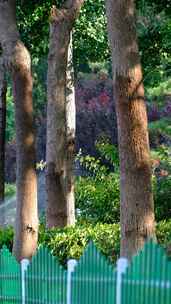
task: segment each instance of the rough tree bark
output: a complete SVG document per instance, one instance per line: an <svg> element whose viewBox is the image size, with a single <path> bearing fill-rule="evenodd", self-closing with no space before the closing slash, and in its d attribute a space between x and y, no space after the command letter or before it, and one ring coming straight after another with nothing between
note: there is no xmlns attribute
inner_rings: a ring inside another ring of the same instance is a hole
<svg viewBox="0 0 171 304"><path fill-rule="evenodd" d="M46 157L47 166L46 175L47 201L47 213L46 218L48 227L62 227L74 224L75 220L74 191L73 165L74 157L75 135L75 106L74 81L72 61L72 30L73 26L84 0L66 1L60 10L53 6L51 12L50 42L48 62L48 96L47 119L47 134Z"/></svg>
<svg viewBox="0 0 171 304"><path fill-rule="evenodd" d="M151 180L151 166L149 148L146 107L144 97L144 91L142 73L136 35L135 14L134 0L106 0L106 9L107 13L109 38L112 54L113 70L114 94L117 117L120 161L121 215L121 256L125 256L129 258L139 250L147 239L153 237L155 232L153 198Z"/></svg>
<svg viewBox="0 0 171 304"><path fill-rule="evenodd" d="M3 62L3 58L0 58L0 204L3 204L4 200L5 192L5 138L6 120L6 99L7 85L5 79L5 70Z"/></svg>
<svg viewBox="0 0 171 304"><path fill-rule="evenodd" d="M13 91L15 106L16 132L17 154L17 206L16 223L14 243L13 252L18 261L24 258L30 258L35 252L37 245L38 226L37 203L37 183L35 167L35 150L34 145L35 139L33 127L32 89L31 61L29 52L22 43L17 29L15 8L16 4L14 0L8 0L4 1L0 1L0 39L7 68L9 69L12 77L13 87Z"/></svg>

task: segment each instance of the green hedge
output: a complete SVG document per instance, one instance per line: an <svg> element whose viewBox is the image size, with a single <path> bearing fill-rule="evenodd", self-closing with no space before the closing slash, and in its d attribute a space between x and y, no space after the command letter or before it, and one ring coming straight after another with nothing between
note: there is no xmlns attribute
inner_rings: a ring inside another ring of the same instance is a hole
<svg viewBox="0 0 171 304"><path fill-rule="evenodd" d="M80 223L73 227L61 229L56 229L46 230L43 224L40 225L39 234L39 246L43 244L44 245L48 246L53 255L57 256L60 262L65 265L68 258L74 258L78 259L81 255L88 241L93 240L102 253L112 262L115 262L119 254L120 232L119 224L98 224L94 226L83 223ZM171 246L171 219L168 221L162 221L157 224L156 229L157 241L170 251ZM5 245L11 250L12 248L13 230L12 228L0 229L0 247Z"/></svg>

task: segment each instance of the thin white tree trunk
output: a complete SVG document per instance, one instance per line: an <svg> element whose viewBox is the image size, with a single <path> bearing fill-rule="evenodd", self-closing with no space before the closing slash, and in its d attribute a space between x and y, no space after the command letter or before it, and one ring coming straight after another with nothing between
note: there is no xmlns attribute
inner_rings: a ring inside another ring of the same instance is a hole
<svg viewBox="0 0 171 304"><path fill-rule="evenodd" d="M46 157L47 167L46 176L47 198L47 211L46 218L48 227L63 227L69 225L73 225L75 222L74 186L73 166L74 160L75 138L75 103L74 80L74 75L72 57L72 32L73 24L80 10L83 0L78 0L74 1L66 1L61 9L59 10L55 7L52 8L51 13L51 21L50 42L48 62L48 96L47 119L47 136Z"/></svg>
<svg viewBox="0 0 171 304"><path fill-rule="evenodd" d="M75 222L75 207L74 184L74 164L75 152L74 154L75 148L75 140L76 122L76 118L75 95L74 73L73 60L73 54L72 35L72 31L70 34L70 41L68 49L68 58L66 76L66 134L68 145L67 153L66 158L67 164L66 162L68 184L71 185L67 190L66 196L67 198L67 207L68 225L73 225Z"/></svg>

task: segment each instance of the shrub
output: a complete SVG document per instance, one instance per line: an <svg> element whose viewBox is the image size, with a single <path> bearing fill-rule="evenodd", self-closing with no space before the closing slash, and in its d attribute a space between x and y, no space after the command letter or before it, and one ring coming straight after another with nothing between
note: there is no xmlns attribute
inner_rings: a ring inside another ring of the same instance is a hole
<svg viewBox="0 0 171 304"><path fill-rule="evenodd" d="M104 80L99 80L96 75L96 79L86 80L84 79L79 81L76 88L76 102L77 114L76 118L77 122L76 137L77 138L76 145L77 152L81 148L84 154L98 155L95 147L95 143L103 134L107 136L114 145L117 141L117 133L115 112L113 98L112 86L112 82L110 79Z"/></svg>
<svg viewBox="0 0 171 304"><path fill-rule="evenodd" d="M13 197L16 193L16 186L13 184L5 184L5 198L9 198Z"/></svg>
<svg viewBox="0 0 171 304"><path fill-rule="evenodd" d="M152 86L147 88L147 95L148 99L152 100L156 100L157 104L161 107L165 106L165 96L170 95L171 93L171 81L170 77L168 80L166 77L166 79L162 79L157 86ZM164 75L160 75L163 77L161 78L164 78Z"/></svg>
<svg viewBox="0 0 171 304"><path fill-rule="evenodd" d="M76 206L78 215L83 219L96 223L98 222L111 224L119 221L119 202L120 198L119 183L119 174L118 167L119 163L117 149L112 145L107 142L102 142L95 144L101 156L97 159L91 156L82 156L81 154L77 155L81 165L87 169L89 173L89 177L78 177L76 184ZM105 159L108 163L103 163Z"/></svg>
<svg viewBox="0 0 171 304"><path fill-rule="evenodd" d="M152 151L152 157L154 162L156 162L156 166L154 167L153 190L154 196L155 210L156 220L158 221L171 218L171 150L168 146L160 145L156 150Z"/></svg>
<svg viewBox="0 0 171 304"><path fill-rule="evenodd" d="M171 219L167 220L164 220L157 223L156 228L156 235L158 242L164 246L168 251L169 255L171 255Z"/></svg>
<svg viewBox="0 0 171 304"><path fill-rule="evenodd" d="M12 94L12 90L11 87L8 87L7 94L6 99L7 97L7 102L6 107L7 107L6 111L7 111L6 115L8 118L6 124L6 140L9 141L13 140L15 137L15 124L14 119L15 121L14 110L14 106Z"/></svg>
<svg viewBox="0 0 171 304"><path fill-rule="evenodd" d="M104 163L102 156L97 159L95 157L78 155L78 158L81 164L90 172L90 176L77 178L76 185L76 205L78 216L87 221L96 223L98 222L111 224L114 223L119 222L120 204L119 174L119 162L117 149L107 142L103 142L96 144L96 146L101 155L108 161L112 168ZM153 187L155 211L156 221L171 218L171 149L166 146L162 145L151 152L153 167Z"/></svg>
<svg viewBox="0 0 171 304"><path fill-rule="evenodd" d="M120 224L98 224L94 226L84 223L79 223L74 227L67 228L61 229L53 229L45 231L44 227L41 227L40 231L39 244L47 245L53 255L57 256L60 261L64 266L69 258L79 259L83 252L85 247L91 239L94 241L97 247L106 257L110 262L114 263L119 256L120 248ZM171 256L171 218L170 220L157 223L156 228L156 233L157 241L168 250L168 252Z"/></svg>
<svg viewBox="0 0 171 304"><path fill-rule="evenodd" d="M41 226L39 234L39 245L43 244L48 246L53 255L57 256L59 260L62 264L66 264L67 258L73 258L78 259L82 254L85 247L90 240L94 241L98 248L111 262L115 261L119 253L119 240L120 230L118 224L107 225L109 224L98 224L94 226L89 224L83 223L79 223L74 227L70 227L62 229L53 229L45 231L44 226Z"/></svg>
<svg viewBox="0 0 171 304"><path fill-rule="evenodd" d="M106 176L100 180L95 179L92 177L86 177L88 178L82 177L78 178L76 185L76 206L78 214L80 214L81 218L97 223L97 222L106 223L115 223L119 221L119 178L118 174L111 173Z"/></svg>
<svg viewBox="0 0 171 304"><path fill-rule="evenodd" d="M167 118L163 118L154 122L151 122L149 125L149 129L150 133L156 134L157 137L157 135L159 136L160 134L164 136L169 137L171 138L171 119Z"/></svg>
<svg viewBox="0 0 171 304"><path fill-rule="evenodd" d="M1 249L4 245L5 246L11 251L12 251L12 247L13 243L14 232L12 227L6 227L4 228L0 228L0 247Z"/></svg>
<svg viewBox="0 0 171 304"><path fill-rule="evenodd" d="M150 143L152 148L157 148L160 144L170 145L171 139L171 119L168 117L167 119L166 117L149 123L149 129Z"/></svg>
<svg viewBox="0 0 171 304"><path fill-rule="evenodd" d="M167 175L169 176L162 176L155 181L154 186L154 192L155 212L156 220L160 220L167 219L171 218L171 175ZM161 174L165 174L167 173L163 173ZM163 172L165 172L164 169Z"/></svg>
<svg viewBox="0 0 171 304"><path fill-rule="evenodd" d="M40 225L39 230L39 246L43 245L47 246L53 255L57 256L61 264L66 265L67 259L72 258L79 259L83 252L85 247L90 240L94 241L98 249L107 257L110 262L115 262L119 255L120 241L120 229L119 224L98 224L94 226L86 223L77 223L75 227L71 227L60 229L52 229L46 230L43 224ZM167 249L169 254L171 253L171 219L168 221L163 221L159 222L156 226L156 234L158 242L162 245ZM12 251L13 229L9 227L10 228L0 229L0 247L6 245Z"/></svg>

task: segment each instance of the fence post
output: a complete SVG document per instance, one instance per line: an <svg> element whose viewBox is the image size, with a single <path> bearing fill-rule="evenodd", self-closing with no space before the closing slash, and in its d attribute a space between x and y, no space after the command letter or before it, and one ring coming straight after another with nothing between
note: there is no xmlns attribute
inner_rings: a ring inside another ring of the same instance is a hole
<svg viewBox="0 0 171 304"><path fill-rule="evenodd" d="M73 273L76 265L77 265L77 261L73 259L69 259L71 260L68 260L67 267L67 304L71 304L71 298L72 292L71 294L71 289L72 285L71 287L72 271Z"/></svg>
<svg viewBox="0 0 171 304"><path fill-rule="evenodd" d="M121 299L122 295L122 274L124 274L125 273L128 266L128 260L125 258L119 258L117 262L117 280L116 297L116 304L122 304L122 297Z"/></svg>
<svg viewBox="0 0 171 304"><path fill-rule="evenodd" d="M22 304L25 304L25 273L30 262L28 259L23 259L21 262L21 275L22 291Z"/></svg>

